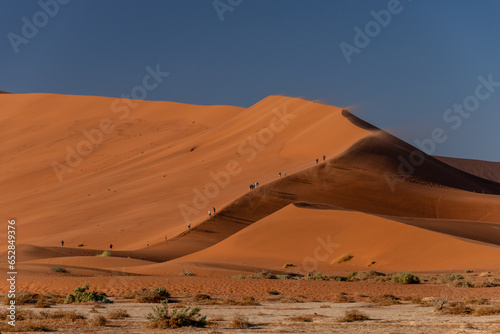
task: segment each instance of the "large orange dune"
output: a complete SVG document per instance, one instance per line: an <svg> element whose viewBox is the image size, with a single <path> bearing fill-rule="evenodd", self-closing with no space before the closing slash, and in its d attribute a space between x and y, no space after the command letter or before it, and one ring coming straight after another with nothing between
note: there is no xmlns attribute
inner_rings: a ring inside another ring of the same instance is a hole
<svg viewBox="0 0 500 334"><path fill-rule="evenodd" d="M260 268L281 269L284 263L296 264L290 270L304 272L314 268L329 271L370 268L384 270L419 270L500 269L500 188L497 164L432 157L342 109L296 98L271 96L246 109L232 106L198 106L169 102L150 102L97 97L42 94L6 94L0 96L2 111L0 115L0 183L3 193L0 208L7 218L15 218L20 268L40 276L55 264L73 267L89 275L102 275L105 271L155 275L172 273L187 265L203 273L250 271ZM335 258L348 252L355 257L344 264L332 264ZM112 243L114 257L96 257ZM256 182L260 185L250 192L249 185ZM208 213L214 206L217 214L208 217Z"/></svg>

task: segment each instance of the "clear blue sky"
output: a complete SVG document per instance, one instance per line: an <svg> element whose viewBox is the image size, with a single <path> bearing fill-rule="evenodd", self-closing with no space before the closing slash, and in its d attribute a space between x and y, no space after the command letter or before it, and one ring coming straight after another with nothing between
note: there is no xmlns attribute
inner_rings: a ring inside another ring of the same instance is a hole
<svg viewBox="0 0 500 334"><path fill-rule="evenodd" d="M500 87L494 87L486 99L486 87L479 90L484 101L469 99L471 114L467 119L455 112L446 114L447 109L475 94L479 75L500 82L500 1L463 1L401 0L397 7L395 0L370 1L346 0L333 1L219 0L233 9L224 12L221 20L211 0L105 0L73 0L61 5L53 17L38 13L43 10L38 1L24 0L1 0L0 5L0 58L2 62L0 89L16 93L44 92L82 95L119 96L141 83L146 67L160 65L161 70L171 73L160 86L148 94L147 100L164 100L198 104L227 104L247 107L272 94L298 96L338 106L353 106L357 115L411 143L430 137L434 128L443 128L448 140L437 144L433 154L495 161L500 161L500 130ZM347 62L340 46L342 42L355 46L355 26L365 31L367 23L371 31L370 43L350 55L351 63ZM17 45L17 54L9 38L9 32L23 37L23 16L32 24L36 19L40 26L36 35L26 39L27 43ZM392 8L391 22L369 24L376 21L370 11L378 12ZM455 119L443 120L444 114ZM41 0L48 4L58 0Z"/></svg>

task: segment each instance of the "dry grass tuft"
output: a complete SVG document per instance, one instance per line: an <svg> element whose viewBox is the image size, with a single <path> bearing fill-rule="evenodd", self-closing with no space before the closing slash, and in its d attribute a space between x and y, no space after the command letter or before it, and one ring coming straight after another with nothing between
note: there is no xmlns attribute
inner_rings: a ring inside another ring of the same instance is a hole
<svg viewBox="0 0 500 334"><path fill-rule="evenodd" d="M289 318L288 320L295 322L313 322L313 317L309 315L297 315L299 316L294 316Z"/></svg>
<svg viewBox="0 0 500 334"><path fill-rule="evenodd" d="M500 305L497 305L493 306L487 306L481 307L475 310L473 314L475 316L480 316L499 315L500 313Z"/></svg>
<svg viewBox="0 0 500 334"><path fill-rule="evenodd" d="M235 328L243 329L250 328L252 325L248 320L247 318L241 315L237 314L236 314L230 324L230 327Z"/></svg>
<svg viewBox="0 0 500 334"><path fill-rule="evenodd" d="M361 321L370 320L370 319L366 314L359 311L355 309L351 309L353 310L349 310L345 311L345 313L343 317L336 318L338 322L348 322Z"/></svg>
<svg viewBox="0 0 500 334"><path fill-rule="evenodd" d="M336 295L333 301L335 303L352 303L355 301L350 297L349 297L344 293L340 293Z"/></svg>
<svg viewBox="0 0 500 334"><path fill-rule="evenodd" d="M335 260L332 264L338 264L349 261L350 260L354 257L353 256L349 254L345 254L341 256Z"/></svg>
<svg viewBox="0 0 500 334"><path fill-rule="evenodd" d="M99 327L106 326L107 322L107 320L104 316L100 315L97 315L92 319L91 324L92 326Z"/></svg>
<svg viewBox="0 0 500 334"><path fill-rule="evenodd" d="M108 314L107 317L109 319L121 319L129 317L131 317L125 309L116 309Z"/></svg>
<svg viewBox="0 0 500 334"><path fill-rule="evenodd" d="M372 297L370 298L370 302L378 306L388 306L398 304L400 304L399 299L399 298L391 294L384 294L384 295Z"/></svg>

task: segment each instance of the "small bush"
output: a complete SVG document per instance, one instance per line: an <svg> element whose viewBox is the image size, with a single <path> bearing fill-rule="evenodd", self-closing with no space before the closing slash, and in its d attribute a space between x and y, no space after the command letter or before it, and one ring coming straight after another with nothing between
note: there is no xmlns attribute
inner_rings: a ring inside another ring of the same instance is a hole
<svg viewBox="0 0 500 334"><path fill-rule="evenodd" d="M82 243L80 243L76 246L79 247L84 247L84 244Z"/></svg>
<svg viewBox="0 0 500 334"><path fill-rule="evenodd" d="M297 315L299 316L294 316L288 319L291 321L296 322L313 322L313 317L309 315Z"/></svg>
<svg viewBox="0 0 500 334"><path fill-rule="evenodd" d="M352 274L347 275L346 279L349 280L353 280L358 274L358 272L356 271L354 272L350 273Z"/></svg>
<svg viewBox="0 0 500 334"><path fill-rule="evenodd" d="M325 275L318 271L313 270L308 272L305 278L307 279L305 280L329 280L329 277Z"/></svg>
<svg viewBox="0 0 500 334"><path fill-rule="evenodd" d="M467 269L466 271L465 269L465 273L473 273L473 270L471 270Z"/></svg>
<svg viewBox="0 0 500 334"><path fill-rule="evenodd" d="M168 301L171 296L169 291L164 287L154 287L148 290L146 288L142 288L132 293L133 298L140 303L159 303L164 301Z"/></svg>
<svg viewBox="0 0 500 334"><path fill-rule="evenodd" d="M185 267L184 267L179 274L179 275L184 276L195 276L196 274L192 272L188 269Z"/></svg>
<svg viewBox="0 0 500 334"><path fill-rule="evenodd" d="M235 279L246 279L246 277L240 274L240 275L233 276L230 278Z"/></svg>
<svg viewBox="0 0 500 334"><path fill-rule="evenodd" d="M199 293L201 294L196 294L192 299L197 302L206 300L210 300L211 298L210 296L206 294L203 294Z"/></svg>
<svg viewBox="0 0 500 334"><path fill-rule="evenodd" d="M460 274L456 273L454 274L450 274L448 275L451 280L461 280L465 278Z"/></svg>
<svg viewBox="0 0 500 334"><path fill-rule="evenodd" d="M493 306L487 306L481 307L475 310L473 314L475 316L480 316L499 315L500 313L500 305L497 305Z"/></svg>
<svg viewBox="0 0 500 334"><path fill-rule="evenodd" d="M105 302L103 303L112 302L107 299L106 293L99 293L95 291L89 292L89 287L88 282L84 286L75 288L74 291L75 294L69 294L66 298L64 302L65 304L76 303L80 303L89 301L98 302Z"/></svg>
<svg viewBox="0 0 500 334"><path fill-rule="evenodd" d="M336 318L338 322L349 322L360 321L369 320L369 318L366 314L359 311L355 309L351 309L353 310L349 310L345 311L345 313L343 317Z"/></svg>
<svg viewBox="0 0 500 334"><path fill-rule="evenodd" d="M279 279L283 279L285 280L292 279L292 276L288 274L279 274L275 276L277 277L275 278Z"/></svg>
<svg viewBox="0 0 500 334"><path fill-rule="evenodd" d="M274 289L270 289L272 290L268 290L267 293L270 295L280 295L280 292Z"/></svg>
<svg viewBox="0 0 500 334"><path fill-rule="evenodd" d="M399 304L399 298L391 294L386 294L379 296L370 298L370 302L379 306L388 306L392 305Z"/></svg>
<svg viewBox="0 0 500 334"><path fill-rule="evenodd" d="M129 317L131 317L125 309L118 309L109 313L107 316L108 319L121 319Z"/></svg>
<svg viewBox="0 0 500 334"><path fill-rule="evenodd" d="M355 301L350 297L349 297L344 293L340 293L336 295L333 301L335 303L351 303Z"/></svg>
<svg viewBox="0 0 500 334"><path fill-rule="evenodd" d="M230 327L234 328L238 328L243 329L251 327L251 324L246 317L242 316L237 314L237 316L236 314L231 322Z"/></svg>
<svg viewBox="0 0 500 334"><path fill-rule="evenodd" d="M287 263L283 265L284 270L285 269L289 267L293 267L296 265L289 263Z"/></svg>
<svg viewBox="0 0 500 334"><path fill-rule="evenodd" d="M153 313L149 313L147 317L150 321L149 328L159 328L163 329L170 328L176 328L188 326L195 327L205 327L207 323L206 316L202 316L199 314L200 308L196 307L192 308L188 307L177 309L173 309L171 313L168 309L168 304L163 300L159 306L153 306Z"/></svg>
<svg viewBox="0 0 500 334"><path fill-rule="evenodd" d="M104 316L100 315L97 315L92 319L91 324L93 326L99 327L106 326L107 322L107 320Z"/></svg>
<svg viewBox="0 0 500 334"><path fill-rule="evenodd" d="M404 284L416 284L420 283L420 278L417 276L411 273L407 272L403 273L399 273L392 276L391 280L393 283Z"/></svg>
<svg viewBox="0 0 500 334"><path fill-rule="evenodd" d="M440 310L443 314L454 315L468 315L473 313L474 311L475 310L470 307L466 306L465 303L461 302L452 302L445 305L443 305L438 308L438 312Z"/></svg>
<svg viewBox="0 0 500 334"><path fill-rule="evenodd" d="M274 279L278 278L272 273L266 270L265 270L258 272L254 277L254 278L261 279Z"/></svg>
<svg viewBox="0 0 500 334"><path fill-rule="evenodd" d="M59 311L61 310L53 312L43 311L40 312L40 318L43 319L62 319L69 320L73 321L82 319L86 319L86 318L83 314L79 313L74 310L70 311Z"/></svg>
<svg viewBox="0 0 500 334"><path fill-rule="evenodd" d="M51 272L65 273L69 273L68 272L64 267L60 266L56 267L52 267L50 268Z"/></svg>

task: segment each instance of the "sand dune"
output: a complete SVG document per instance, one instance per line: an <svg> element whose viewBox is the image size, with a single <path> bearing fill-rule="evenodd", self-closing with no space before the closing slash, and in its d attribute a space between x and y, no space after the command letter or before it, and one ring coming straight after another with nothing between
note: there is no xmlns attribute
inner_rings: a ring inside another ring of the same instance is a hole
<svg viewBox="0 0 500 334"><path fill-rule="evenodd" d="M344 109L294 98L271 96L246 109L228 106L197 106L167 102L150 102L91 97L43 94L1 95L0 137L4 145L0 147L0 183L5 195L0 208L17 221L20 260L26 265L59 264L89 268L118 268L137 273L172 273L186 264L197 266L199 270L252 270L266 266L277 269L287 262L296 262L304 270L308 269L303 260L313 257L320 237L331 235L339 247L324 260L317 262L319 267L329 270L334 257L345 252L355 252L353 261L331 268L337 270L364 268L373 260L381 270L449 270L463 268L500 267L498 261L500 238L500 186L494 165L431 157L393 136L361 120ZM110 247L112 243L114 258L102 259L94 256ZM97 131L104 124L115 126L107 132ZM217 207L217 214L207 219L207 211ZM256 181L261 185L249 192L248 185ZM93 140L95 145L85 145L87 140ZM56 247L62 239L66 247ZM189 220L193 227L186 231Z"/></svg>
<svg viewBox="0 0 500 334"><path fill-rule="evenodd" d="M497 182L500 182L500 163L487 161L466 159L461 159L449 157L442 157L438 156L435 158L441 161L456 168L479 177Z"/></svg>

